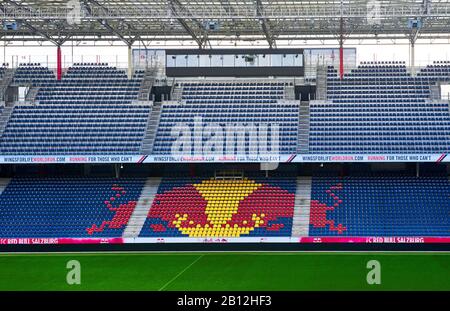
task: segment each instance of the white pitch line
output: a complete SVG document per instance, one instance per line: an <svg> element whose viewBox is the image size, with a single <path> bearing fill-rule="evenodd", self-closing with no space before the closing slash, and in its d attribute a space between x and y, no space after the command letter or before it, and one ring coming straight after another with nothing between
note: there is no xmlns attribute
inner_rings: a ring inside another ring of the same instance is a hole
<svg viewBox="0 0 450 311"><path fill-rule="evenodd" d="M169 255L190 256L199 253L207 254L224 255L230 256L235 254L244 255L311 255L333 255L369 255L373 254L390 255L426 255L424 254L432 255L449 255L450 251L442 250L429 250L425 251L415 250L414 251L406 250L387 251L379 250L350 250L346 251L338 250L320 250L316 251L292 250L276 250L272 251L266 250L255 250L249 251L245 250L239 251L209 251L205 250L191 251L153 251L148 251L71 251L65 252L61 251L49 252L0 252L0 257L22 257L28 255L37 257L66 256L76 255L77 256L103 256L126 255L134 255L138 256L147 255L151 255L155 256L160 255Z"/></svg>
<svg viewBox="0 0 450 311"><path fill-rule="evenodd" d="M164 286L163 286L157 291L161 291L163 290L170 284L174 281L186 271L202 258L203 258L204 254L203 254L200 256L190 264L173 278L167 282Z"/></svg>

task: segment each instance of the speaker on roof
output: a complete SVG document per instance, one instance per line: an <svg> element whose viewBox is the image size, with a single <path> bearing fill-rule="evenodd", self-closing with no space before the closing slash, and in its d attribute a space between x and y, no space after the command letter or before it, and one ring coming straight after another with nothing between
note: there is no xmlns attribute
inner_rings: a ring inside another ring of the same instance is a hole
<svg viewBox="0 0 450 311"><path fill-rule="evenodd" d="M69 0L66 4L66 8L68 9L66 19L68 24L71 25L81 24L82 11L81 4L79 0Z"/></svg>
<svg viewBox="0 0 450 311"><path fill-rule="evenodd" d="M409 19L408 22L408 28L411 29L417 29L422 28L422 21L419 19Z"/></svg>
<svg viewBox="0 0 450 311"><path fill-rule="evenodd" d="M5 22L7 21L3 22L3 30L8 31L14 31L19 29L20 28L20 24L17 22Z"/></svg>
<svg viewBox="0 0 450 311"><path fill-rule="evenodd" d="M209 31L218 31L220 27L219 26L219 22L217 21L205 21L204 24L204 28Z"/></svg>
<svg viewBox="0 0 450 311"><path fill-rule="evenodd" d="M248 63L252 64L253 65L255 61L256 57L256 55L252 55L248 54L250 55L245 55L245 62Z"/></svg>

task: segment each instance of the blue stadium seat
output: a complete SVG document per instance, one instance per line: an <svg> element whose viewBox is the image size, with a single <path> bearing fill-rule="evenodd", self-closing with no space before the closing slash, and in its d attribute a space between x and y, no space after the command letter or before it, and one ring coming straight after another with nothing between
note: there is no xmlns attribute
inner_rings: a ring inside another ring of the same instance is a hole
<svg viewBox="0 0 450 311"><path fill-rule="evenodd" d="M49 178L19 177L12 179L0 196L0 238L31 238L35 237L48 238L108 237L121 237L142 190L145 180L137 178L130 179L88 178L53 177Z"/></svg>
<svg viewBox="0 0 450 311"><path fill-rule="evenodd" d="M190 137L176 137L172 131L180 124L187 125L193 130L195 118L201 117L202 127L207 125L209 130L222 133L223 138L213 151L218 154L227 154L232 149L232 154L257 154L255 147L250 145L250 135L259 135L258 129L244 128L249 124L262 127L266 125L270 126L279 125L279 153L284 154L291 154L296 152L299 114L299 104L295 102L281 101L285 96L286 83L262 82L198 82L180 84L182 102L178 104L169 103L163 104L153 149L153 154L194 154L193 147L189 151L172 149L175 140L194 146L195 142L201 141L202 149L206 146L210 137L198 137L196 132ZM231 149L227 148L226 141L227 127L236 132L235 143ZM271 140L268 140L269 153L274 145ZM242 146L244 150L238 151L237 146Z"/></svg>
<svg viewBox="0 0 450 311"><path fill-rule="evenodd" d="M343 80L337 77L337 71L332 67L328 67L327 92L328 102L312 101L310 107L310 124L309 153L342 154L350 154L431 153L445 153L450 151L450 116L448 102L430 100L431 96L431 86L446 75L450 77L448 71L434 71L431 66L420 72L414 77L408 72L404 63L397 64L390 62L382 64L378 63L362 64L357 68L346 74ZM439 74L432 76L431 72Z"/></svg>
<svg viewBox="0 0 450 311"><path fill-rule="evenodd" d="M126 154L139 154L146 131L148 119L151 112L151 104L131 104L137 98L143 75L143 71L137 71L132 79L128 80L124 71L104 64L87 65L81 64L69 68L61 80L57 81L50 70L37 64L24 64L17 69L13 81L18 84L25 83L39 88L34 105L16 105L0 140L0 153L8 155L63 155Z"/></svg>
<svg viewBox="0 0 450 311"><path fill-rule="evenodd" d="M373 177L314 177L312 184L310 222L310 236L349 236L358 237L411 236L450 236L450 183L447 177L412 177L390 176L375 176Z"/></svg>

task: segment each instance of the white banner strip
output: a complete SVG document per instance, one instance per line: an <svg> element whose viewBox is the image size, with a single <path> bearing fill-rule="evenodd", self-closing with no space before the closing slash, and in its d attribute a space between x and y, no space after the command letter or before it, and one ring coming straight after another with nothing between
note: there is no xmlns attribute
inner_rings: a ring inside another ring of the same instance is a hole
<svg viewBox="0 0 450 311"><path fill-rule="evenodd" d="M22 155L0 156L0 164L47 164L104 163L207 163L330 163L353 162L367 163L386 162L450 162L450 157L445 154L373 154L357 155L353 154L349 155L341 154L326 155L308 154L275 155L258 155L254 156L242 155L235 155L225 156L219 155L203 156L192 156L148 155L78 155L70 156L62 155L42 156Z"/></svg>

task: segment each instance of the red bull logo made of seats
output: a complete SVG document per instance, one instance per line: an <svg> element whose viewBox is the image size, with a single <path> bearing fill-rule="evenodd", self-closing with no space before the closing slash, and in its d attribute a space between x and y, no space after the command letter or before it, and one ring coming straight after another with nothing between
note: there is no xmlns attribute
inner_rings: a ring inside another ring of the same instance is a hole
<svg viewBox="0 0 450 311"><path fill-rule="evenodd" d="M105 208L106 208L110 211L115 213L112 219L108 220L104 220L100 225L94 224L86 230L89 235L92 235L96 232L101 232L105 230L105 228L116 229L124 228L127 224L136 206L137 202L135 201L129 201L126 203L116 204L114 203L124 197L127 193L124 187L114 184L111 188L113 194L108 199L104 201Z"/></svg>
<svg viewBox="0 0 450 311"><path fill-rule="evenodd" d="M294 203L294 194L278 187L267 184L258 183L253 180L215 180L211 179L195 184L188 184L181 187L177 187L156 196L148 217L161 220L150 225L153 232L158 232L163 235L167 230L176 228L182 235L190 237L237 237L250 234L256 230L279 231L286 226L286 219L292 220Z"/></svg>
<svg viewBox="0 0 450 311"><path fill-rule="evenodd" d="M343 201L336 193L343 189L343 183L339 183L330 187L326 192L333 200L334 203L331 205L321 202L317 200L311 200L310 208L310 221L311 225L315 228L325 228L327 225L330 231L335 231L341 234L347 229L344 225L340 223L336 225L334 220L326 218L330 212L332 212L341 205Z"/></svg>

